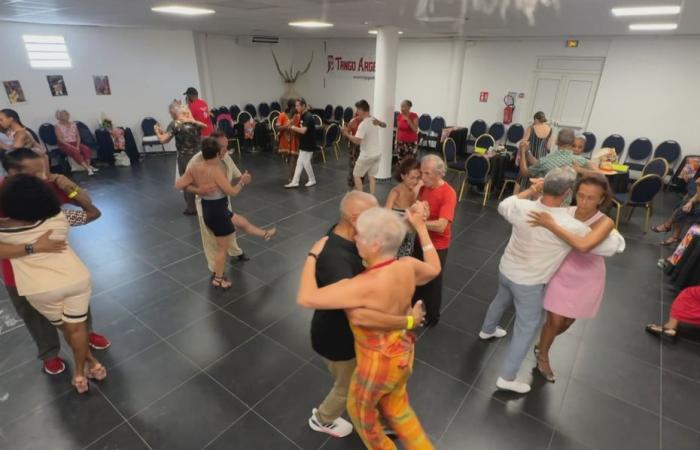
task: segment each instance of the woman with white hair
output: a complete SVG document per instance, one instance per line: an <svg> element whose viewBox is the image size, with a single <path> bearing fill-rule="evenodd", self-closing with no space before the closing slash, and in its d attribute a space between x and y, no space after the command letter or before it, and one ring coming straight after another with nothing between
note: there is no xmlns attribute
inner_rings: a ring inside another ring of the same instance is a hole
<svg viewBox="0 0 700 450"><path fill-rule="evenodd" d="M411 257L396 259L395 255L405 236L406 227L402 220L391 210L375 207L362 213L357 220L355 241L359 253L368 267L356 277L319 288L315 276L317 258L328 238L320 239L311 249L303 269L297 301L302 307L318 309L342 309L367 308L395 315L406 315L406 328L401 330L374 330L357 325L350 319L355 342L357 364L351 382L347 403L348 412L360 437L369 449L396 448L385 434L379 419L379 411L407 448L433 449L433 447L408 401L407 385L412 369L414 354L414 336L409 331L417 325L411 312L411 301L416 285L423 285L437 276L441 271L440 261L421 213L407 210L407 218L416 230L423 249L425 262Z"/></svg>
<svg viewBox="0 0 700 450"><path fill-rule="evenodd" d="M202 136L202 131L207 125L194 119L188 107L184 105L178 100L174 100L169 107L169 111L173 119L164 132L160 125L156 124L154 129L161 143L165 144L175 138L175 142L177 153L177 171L180 176L184 175L188 163L192 157L200 151ZM195 194L187 191L183 191L186 207L182 214L189 215L196 215Z"/></svg>
<svg viewBox="0 0 700 450"><path fill-rule="evenodd" d="M100 170L91 165L91 158L92 152L89 147L81 143L79 134L76 123L70 120L70 115L68 111L59 109L55 114L57 121L54 127L59 150L75 161L76 163L85 168L90 177Z"/></svg>

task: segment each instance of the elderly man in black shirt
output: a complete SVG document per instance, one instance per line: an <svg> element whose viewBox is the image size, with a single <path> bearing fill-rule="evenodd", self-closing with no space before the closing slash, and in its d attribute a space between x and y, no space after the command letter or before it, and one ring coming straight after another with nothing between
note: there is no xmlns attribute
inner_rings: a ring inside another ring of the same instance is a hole
<svg viewBox="0 0 700 450"><path fill-rule="evenodd" d="M352 424L340 416L346 408L348 390L355 365L354 338L348 322L348 317L354 324L381 329L403 329L406 325L406 315L395 316L372 310L365 309L341 310L315 310L311 326L311 339L313 349L323 357L334 379L334 386L318 408L314 408L308 422L313 430L337 437L349 436L353 429ZM329 238L318 258L316 269L316 279L319 287L327 286L343 279L353 278L364 270L363 263L354 243L355 223L362 212L378 205L376 198L369 194L358 191L351 191L342 198L340 207L341 219L328 234Z"/></svg>

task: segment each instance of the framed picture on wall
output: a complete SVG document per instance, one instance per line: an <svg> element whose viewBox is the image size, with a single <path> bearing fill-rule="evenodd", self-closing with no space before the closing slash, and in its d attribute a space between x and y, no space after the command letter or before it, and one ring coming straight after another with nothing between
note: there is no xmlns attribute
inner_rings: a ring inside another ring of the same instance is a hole
<svg viewBox="0 0 700 450"><path fill-rule="evenodd" d="M68 95L66 86L62 75L47 75L47 79L50 89L52 96L66 96Z"/></svg>
<svg viewBox="0 0 700 450"><path fill-rule="evenodd" d="M3 84L10 103L11 104L26 102L26 98L20 83L18 80L12 80L10 81L3 81Z"/></svg>
<svg viewBox="0 0 700 450"><path fill-rule="evenodd" d="M93 78L96 95L111 95L111 89L108 76L94 75L93 74Z"/></svg>

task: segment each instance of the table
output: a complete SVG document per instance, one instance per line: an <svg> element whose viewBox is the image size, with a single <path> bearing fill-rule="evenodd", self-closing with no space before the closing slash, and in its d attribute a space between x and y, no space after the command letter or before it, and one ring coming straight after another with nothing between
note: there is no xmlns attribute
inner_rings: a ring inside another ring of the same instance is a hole
<svg viewBox="0 0 700 450"><path fill-rule="evenodd" d="M616 172L608 174L606 172L606 177L608 180L612 189L616 193L627 193L630 179L629 175L629 171L625 172Z"/></svg>
<svg viewBox="0 0 700 450"><path fill-rule="evenodd" d="M517 173L518 169L515 165L514 155L509 152L499 153L489 157L490 163L490 175L494 192L499 189L504 180L506 172L513 172Z"/></svg>
<svg viewBox="0 0 700 450"><path fill-rule="evenodd" d="M463 158L467 156L466 145L467 138L468 134L468 128L451 127L453 128L450 132L449 137L453 139L456 145L456 150L457 156Z"/></svg>

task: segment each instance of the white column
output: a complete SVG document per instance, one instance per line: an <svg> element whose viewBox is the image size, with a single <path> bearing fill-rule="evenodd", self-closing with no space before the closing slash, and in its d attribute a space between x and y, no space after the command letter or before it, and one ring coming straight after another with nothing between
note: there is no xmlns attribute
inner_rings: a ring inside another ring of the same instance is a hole
<svg viewBox="0 0 700 450"><path fill-rule="evenodd" d="M393 125L393 115L395 107L396 83L399 36L397 27L386 26L378 28L378 32L376 40L376 68L374 86L374 98L372 106L372 115L387 123L387 127L379 130L379 138L382 155L377 178L386 179L391 178L391 168Z"/></svg>
<svg viewBox="0 0 700 450"><path fill-rule="evenodd" d="M212 108L217 104L216 101L209 61L207 34L205 33L194 32L195 53L199 78L199 97L205 100L210 106Z"/></svg>
<svg viewBox="0 0 700 450"><path fill-rule="evenodd" d="M466 48L466 40L458 39L452 42L452 53L450 65L450 70L447 89L447 115L445 118L447 126L457 125L461 95L461 91Z"/></svg>

